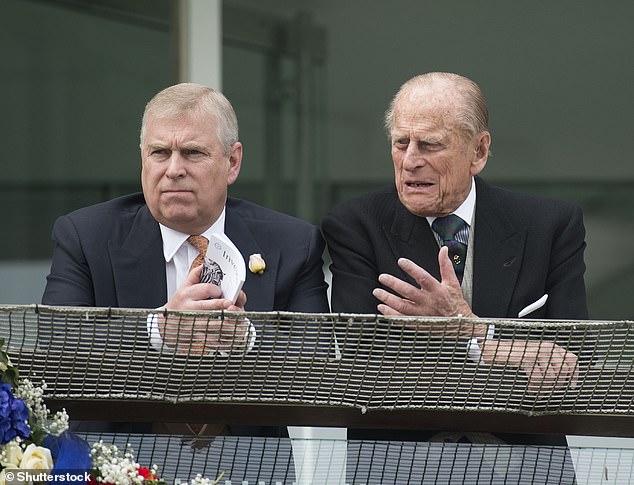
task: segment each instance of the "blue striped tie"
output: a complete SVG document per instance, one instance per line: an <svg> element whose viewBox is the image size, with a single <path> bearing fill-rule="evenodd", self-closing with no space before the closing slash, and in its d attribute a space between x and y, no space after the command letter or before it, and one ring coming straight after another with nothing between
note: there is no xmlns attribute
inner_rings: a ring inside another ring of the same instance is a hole
<svg viewBox="0 0 634 485"><path fill-rule="evenodd" d="M456 275L461 284L463 277L467 253L468 229L468 225L459 217L453 214L435 219L432 224L432 228L440 238L441 244L448 247L449 256L453 264Z"/></svg>

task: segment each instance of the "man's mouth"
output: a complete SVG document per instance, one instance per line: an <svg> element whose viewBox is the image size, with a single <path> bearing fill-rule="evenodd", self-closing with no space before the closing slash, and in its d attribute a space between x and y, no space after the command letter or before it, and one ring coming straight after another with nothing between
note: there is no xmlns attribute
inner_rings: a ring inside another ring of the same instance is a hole
<svg viewBox="0 0 634 485"><path fill-rule="evenodd" d="M405 185L409 187L416 187L414 188L421 187L426 187L434 185L432 183L420 182L406 182Z"/></svg>

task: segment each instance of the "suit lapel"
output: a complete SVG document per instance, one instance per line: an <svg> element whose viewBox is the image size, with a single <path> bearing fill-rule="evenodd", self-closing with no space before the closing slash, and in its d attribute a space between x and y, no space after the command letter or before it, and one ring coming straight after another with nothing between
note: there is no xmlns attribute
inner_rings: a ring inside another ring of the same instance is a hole
<svg viewBox="0 0 634 485"><path fill-rule="evenodd" d="M478 316L497 317L516 317L516 315L508 315L509 308L521 266L526 238L526 230L515 226L504 210L505 204L497 198L490 187L480 179L476 178L477 189L473 281L473 310Z"/></svg>
<svg viewBox="0 0 634 485"><path fill-rule="evenodd" d="M108 242L118 303L120 307L141 308L155 308L164 304L167 300L167 293L165 267L160 230L158 224L151 215L148 209L144 204L139 210L128 234L121 243L112 240Z"/></svg>
<svg viewBox="0 0 634 485"><path fill-rule="evenodd" d="M275 301L275 289L280 257L280 252L278 248L269 246L254 233L249 226L248 221L233 205L230 198L227 204L225 227L225 233L240 251L247 266L246 279L243 288L247 296L246 310L256 309L260 311L273 310ZM266 271L261 275L252 273L248 268L250 254L260 253L266 262Z"/></svg>
<svg viewBox="0 0 634 485"><path fill-rule="evenodd" d="M386 225L383 229L387 233L387 237L394 255L395 264L400 257L408 258L423 268L439 280L440 274L438 260L438 244L425 218L414 215L403 206L394 192L394 212L395 216L391 224ZM405 279L411 283L416 283L405 273L399 269L394 275Z"/></svg>

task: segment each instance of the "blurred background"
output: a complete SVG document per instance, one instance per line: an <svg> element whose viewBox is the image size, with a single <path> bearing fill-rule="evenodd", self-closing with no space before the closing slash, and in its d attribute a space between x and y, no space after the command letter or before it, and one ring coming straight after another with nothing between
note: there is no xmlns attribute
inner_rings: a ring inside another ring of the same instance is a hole
<svg viewBox="0 0 634 485"><path fill-rule="evenodd" d="M2 172L0 198L5 219L0 246L0 303L39 303L52 253L51 226L58 215L140 188L139 127L144 104L159 90L178 81L195 80L223 90L237 111L245 153L241 176L229 192L317 223L335 203L392 181L392 165L381 118L392 96L406 79L427 71L453 71L470 77L482 87L490 108L493 154L483 175L490 182L513 189L557 197L582 205L587 231L587 289L592 319L627 320L634 316L634 144L634 28L634 3L629 0L508 2L504 1L320 0L3 0L0 4L1 108Z"/></svg>

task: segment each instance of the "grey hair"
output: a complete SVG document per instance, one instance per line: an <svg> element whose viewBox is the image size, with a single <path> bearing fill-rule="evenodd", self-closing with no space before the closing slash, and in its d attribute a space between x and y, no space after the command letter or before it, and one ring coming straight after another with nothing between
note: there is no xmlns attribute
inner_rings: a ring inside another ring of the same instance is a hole
<svg viewBox="0 0 634 485"><path fill-rule="evenodd" d="M405 82L393 98L389 107L385 114L384 125L390 139L394 124L395 110L399 102L408 95L418 90L427 89L435 89L447 94L457 95L455 100L458 110L457 117L463 131L468 138L472 137L481 132L488 131L488 110L484 96L479 86L473 81L461 75L443 72L429 72L415 77Z"/></svg>
<svg viewBox="0 0 634 485"><path fill-rule="evenodd" d="M146 127L149 117L177 117L195 114L207 114L212 116L217 120L216 133L226 156L230 155L232 146L238 141L238 124L235 112L231 104L223 94L208 87L193 83L181 83L167 88L156 94L146 105L142 120L140 136L140 141L142 145L146 132Z"/></svg>

